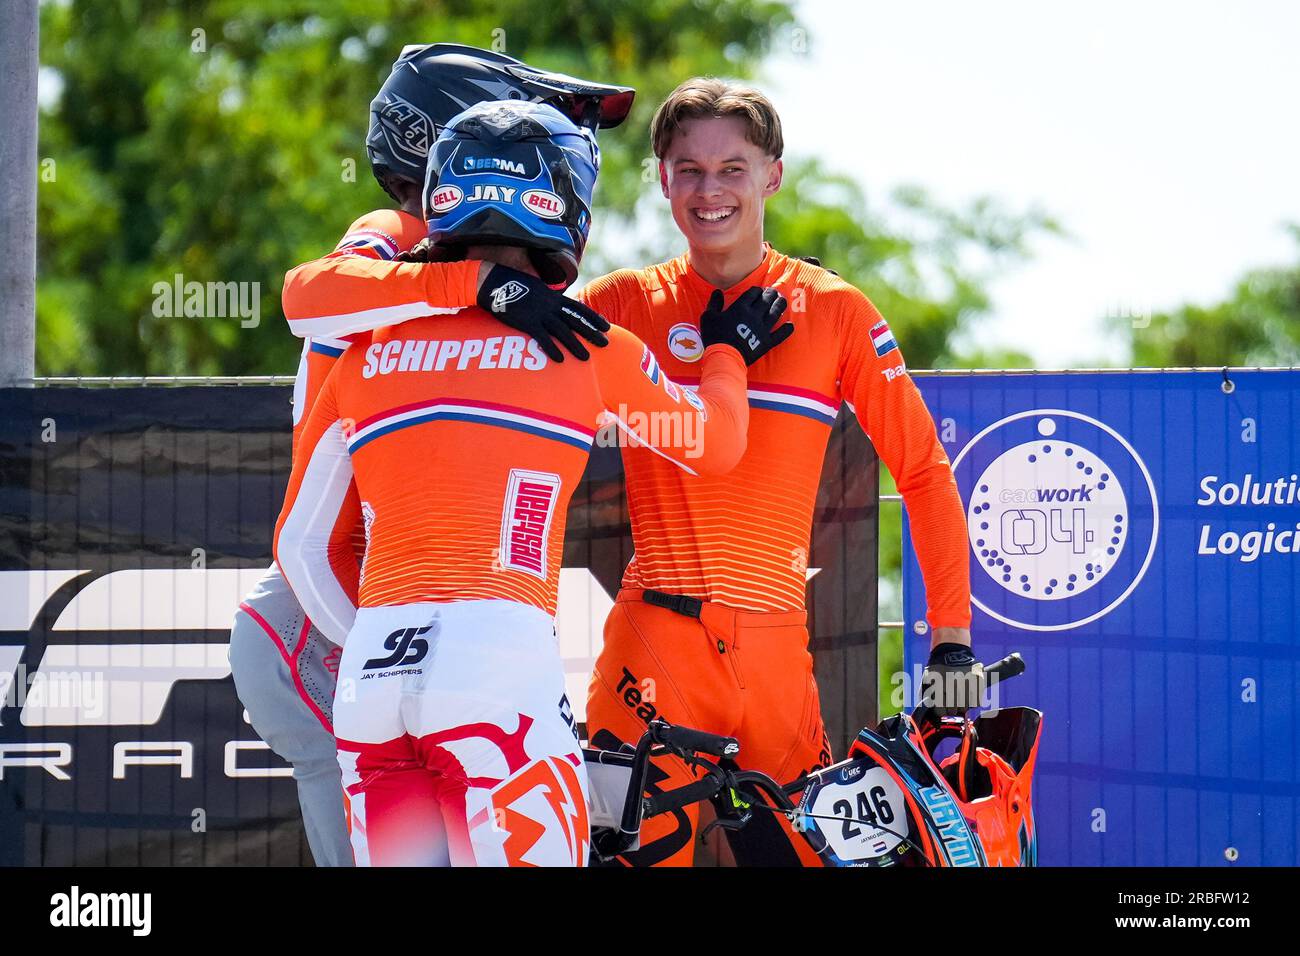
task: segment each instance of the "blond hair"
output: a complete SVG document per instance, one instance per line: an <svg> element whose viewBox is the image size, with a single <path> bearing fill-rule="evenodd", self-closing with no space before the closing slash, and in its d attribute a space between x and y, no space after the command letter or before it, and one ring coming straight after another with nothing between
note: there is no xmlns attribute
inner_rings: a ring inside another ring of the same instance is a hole
<svg viewBox="0 0 1300 956"><path fill-rule="evenodd" d="M656 157L662 161L684 121L712 117L737 117L746 123L746 138L774 159L781 159L784 144L780 119L770 100L758 90L732 81L711 77L695 77L680 84L658 108L652 121L652 147Z"/></svg>

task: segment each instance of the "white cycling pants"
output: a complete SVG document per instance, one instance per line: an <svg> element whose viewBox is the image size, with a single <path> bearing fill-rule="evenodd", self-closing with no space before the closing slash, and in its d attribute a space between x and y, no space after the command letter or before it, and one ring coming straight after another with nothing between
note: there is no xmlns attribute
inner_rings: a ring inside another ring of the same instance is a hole
<svg viewBox="0 0 1300 956"><path fill-rule="evenodd" d="M456 866L585 866L588 852L587 777L565 688L563 668L551 617L536 608L508 601L494 600L362 608L345 642L334 706L335 730L349 812L353 850L357 865Z"/></svg>

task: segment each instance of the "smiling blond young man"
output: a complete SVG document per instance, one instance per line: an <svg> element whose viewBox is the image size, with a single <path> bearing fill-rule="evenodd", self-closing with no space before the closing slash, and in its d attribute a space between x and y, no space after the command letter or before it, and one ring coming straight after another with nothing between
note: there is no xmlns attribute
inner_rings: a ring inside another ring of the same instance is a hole
<svg viewBox="0 0 1300 956"><path fill-rule="evenodd" d="M702 355L695 331L701 313L729 304L752 286L775 288L790 302L795 331L788 343L749 366L748 388L751 411L748 450L737 467L724 477L679 479L644 449L624 449L635 553L607 627L588 695L588 733L594 744L636 740L651 715L739 739L739 764L786 781L831 760L808 645L804 588L814 506L827 440L841 403L848 402L894 476L905 501L928 595L936 668L979 669L970 656L969 565L963 510L944 450L887 324L860 291L816 265L781 254L763 241L764 203L781 188L783 140L779 118L768 99L756 90L710 77L682 83L659 108L651 130L662 190L689 248L684 256L646 269L618 271L591 283L580 296L591 308L634 331L659 353L666 375L689 383ZM739 863L815 862L807 844L771 815L761 814L732 843ZM695 815L683 812L647 821L635 865L690 863ZM685 766L664 764L664 790L690 781Z"/></svg>

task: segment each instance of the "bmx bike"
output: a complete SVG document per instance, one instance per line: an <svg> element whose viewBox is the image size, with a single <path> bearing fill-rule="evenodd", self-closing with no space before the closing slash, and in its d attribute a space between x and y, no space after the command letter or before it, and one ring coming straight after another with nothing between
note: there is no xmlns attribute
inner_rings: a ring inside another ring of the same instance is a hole
<svg viewBox="0 0 1300 956"><path fill-rule="evenodd" d="M703 801L711 801L717 815L700 836L715 828L741 830L759 813L782 814L827 866L1036 866L1037 844L1031 798L1032 778L1042 726L1042 712L1021 706L990 710L977 717L943 716L923 705L860 730L844 760L782 784L763 772L740 769L734 759L741 753L738 740L654 719L634 748L583 751L590 781L591 863L604 863L638 848L643 820ZM696 775L696 780L668 792L646 793L650 760L670 755L684 761ZM984 668L990 684L1023 674L1026 665L1017 653ZM938 756L944 740L955 743L950 755Z"/></svg>

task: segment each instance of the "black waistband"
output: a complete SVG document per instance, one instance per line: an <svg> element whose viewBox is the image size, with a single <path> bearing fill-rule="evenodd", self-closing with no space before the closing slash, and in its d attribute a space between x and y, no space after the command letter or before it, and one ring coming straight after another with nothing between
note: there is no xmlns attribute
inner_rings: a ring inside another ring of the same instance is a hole
<svg viewBox="0 0 1300 956"><path fill-rule="evenodd" d="M642 592L642 599L645 603L664 608L687 617L700 619L703 602L699 599L682 595L676 595L658 591L647 589Z"/></svg>

